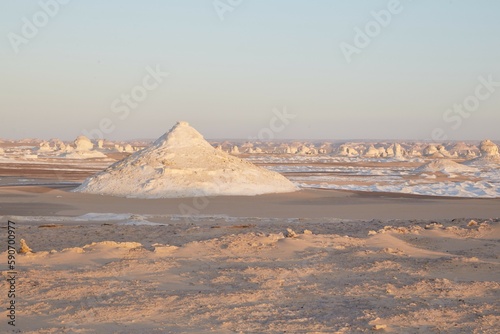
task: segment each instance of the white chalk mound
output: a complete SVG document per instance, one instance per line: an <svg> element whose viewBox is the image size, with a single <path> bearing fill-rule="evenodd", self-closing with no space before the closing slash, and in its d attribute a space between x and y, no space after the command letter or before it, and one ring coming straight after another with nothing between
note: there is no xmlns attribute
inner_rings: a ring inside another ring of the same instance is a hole
<svg viewBox="0 0 500 334"><path fill-rule="evenodd" d="M500 155L498 147L496 144L489 140L486 140L481 142L479 147L481 155L477 158L464 162L465 165L477 167L487 166L500 164Z"/></svg>
<svg viewBox="0 0 500 334"><path fill-rule="evenodd" d="M85 136L81 135L75 139L74 143L77 151L91 151L94 147L94 146L90 139Z"/></svg>
<svg viewBox="0 0 500 334"><path fill-rule="evenodd" d="M439 172L447 174L452 173L474 172L478 170L477 169L457 163L451 160L443 159L437 159L439 160L434 160L419 167L413 171L417 173L432 172Z"/></svg>
<svg viewBox="0 0 500 334"><path fill-rule="evenodd" d="M484 140L486 141L482 141L480 145L480 151L482 156L493 156L498 157L499 155L499 150L497 145L491 141L489 140Z"/></svg>
<svg viewBox="0 0 500 334"><path fill-rule="evenodd" d="M292 192L298 190L296 186L282 175L268 170L214 148L193 128L187 122L179 122L167 133L154 142L151 146L135 153L89 178L79 187L75 191L88 193L140 198L164 198L210 196L227 195L255 195L269 193Z"/></svg>
<svg viewBox="0 0 500 334"><path fill-rule="evenodd" d="M79 159L102 158L107 158L106 155L98 151L94 150L94 145L90 139L85 136L81 135L74 140L75 150L70 147L65 147L66 153L64 153L60 156L70 159Z"/></svg>

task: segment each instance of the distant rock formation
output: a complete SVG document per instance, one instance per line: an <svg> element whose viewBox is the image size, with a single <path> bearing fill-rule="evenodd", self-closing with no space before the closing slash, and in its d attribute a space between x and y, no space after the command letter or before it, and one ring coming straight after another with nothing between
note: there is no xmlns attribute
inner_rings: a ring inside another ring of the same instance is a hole
<svg viewBox="0 0 500 334"><path fill-rule="evenodd" d="M372 158L377 158L381 157L381 153L372 143L368 148L364 155L365 157Z"/></svg>
<svg viewBox="0 0 500 334"><path fill-rule="evenodd" d="M83 152L90 151L93 149L94 145L90 139L85 136L81 135L82 136L77 137L74 142L76 151L81 151Z"/></svg>
<svg viewBox="0 0 500 334"><path fill-rule="evenodd" d="M428 145L423 151L423 155L427 157L438 158L449 158L453 157L453 155L449 153L443 145L436 145L438 146L432 145Z"/></svg>
<svg viewBox="0 0 500 334"><path fill-rule="evenodd" d="M123 149L124 152L129 153L133 153L134 151L134 147L133 149L132 145L128 144L126 144Z"/></svg>
<svg viewBox="0 0 500 334"><path fill-rule="evenodd" d="M236 155L240 154L240 150L239 150L238 146L234 145L231 150L230 153L231 154Z"/></svg>
<svg viewBox="0 0 500 334"><path fill-rule="evenodd" d="M407 152L406 151L399 143L394 143L392 147L393 147L394 157L394 158L401 159L405 158L407 156Z"/></svg>
<svg viewBox="0 0 500 334"><path fill-rule="evenodd" d="M432 156L438 152L438 150L436 146L434 145L428 145L423 151L423 155L426 156Z"/></svg>
<svg viewBox="0 0 500 334"><path fill-rule="evenodd" d="M489 157L487 156L494 157L498 157L499 155L499 150L497 145L490 140L486 140L481 142L479 147L481 154L482 157Z"/></svg>
<svg viewBox="0 0 500 334"><path fill-rule="evenodd" d="M69 146L65 147L65 152L69 152L62 155L63 157L71 159L76 159L99 158L108 158L105 154L94 150L94 145L90 139L85 136L81 135L75 139L74 143L75 147L74 149Z"/></svg>
<svg viewBox="0 0 500 334"><path fill-rule="evenodd" d="M341 145L338 150L338 154L339 156L354 157L359 156L359 152L355 149L346 144L342 145Z"/></svg>
<svg viewBox="0 0 500 334"><path fill-rule="evenodd" d="M37 151L41 153L44 152L52 152L54 150L53 147L51 147L49 142L45 141L43 141L43 142L39 144L39 147Z"/></svg>
<svg viewBox="0 0 500 334"><path fill-rule="evenodd" d="M497 145L490 140L486 140L481 142L479 147L480 151L480 156L474 159L464 162L465 165L477 167L495 165L500 164L500 158L499 149Z"/></svg>

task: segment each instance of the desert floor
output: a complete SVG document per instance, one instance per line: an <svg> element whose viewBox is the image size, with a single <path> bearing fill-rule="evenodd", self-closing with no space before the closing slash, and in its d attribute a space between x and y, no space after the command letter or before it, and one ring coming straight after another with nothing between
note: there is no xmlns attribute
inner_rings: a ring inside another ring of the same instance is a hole
<svg viewBox="0 0 500 334"><path fill-rule="evenodd" d="M69 192L79 183L32 179L26 185L12 185L7 175L0 186L0 238L3 250L0 265L2 271L0 332L33 333L367 333L374 331L400 333L497 333L500 323L500 199L462 199L324 190L302 190L296 193L243 197L190 198L149 200L118 198ZM16 221L16 246L23 238L34 252L16 255L16 328L7 324L8 284L6 242L8 220Z"/></svg>

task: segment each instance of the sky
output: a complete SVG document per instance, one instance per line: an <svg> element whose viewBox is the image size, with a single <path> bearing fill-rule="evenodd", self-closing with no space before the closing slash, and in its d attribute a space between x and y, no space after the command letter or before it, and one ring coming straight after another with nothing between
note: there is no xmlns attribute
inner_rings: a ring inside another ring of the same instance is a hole
<svg viewBox="0 0 500 334"><path fill-rule="evenodd" d="M111 139L157 138L179 121L187 121L207 138L316 139L363 139L479 140L487 138L500 141L500 42L500 1L418 0L169 0L132 1L128 0L54 0L0 2L0 138L58 138L69 140L83 134Z"/></svg>

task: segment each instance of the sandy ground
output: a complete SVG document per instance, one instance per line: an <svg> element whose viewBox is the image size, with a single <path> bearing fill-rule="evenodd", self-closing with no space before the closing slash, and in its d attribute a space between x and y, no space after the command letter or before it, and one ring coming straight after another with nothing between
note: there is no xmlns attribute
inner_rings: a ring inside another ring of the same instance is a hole
<svg viewBox="0 0 500 334"><path fill-rule="evenodd" d="M3 252L0 261L2 275L0 332L38 333L368 333L376 331L395 333L497 333L500 326L500 199L464 199L316 190L303 190L296 193L250 197L227 197L142 200L70 193L75 184L57 185L48 180L32 180L46 185L0 186L0 239L5 246L8 219L16 221L16 240L25 239L35 253L17 254L16 307L16 328L7 325L7 252Z"/></svg>
<svg viewBox="0 0 500 334"><path fill-rule="evenodd" d="M76 216L88 213L118 213L172 215L225 215L233 217L320 218L359 219L365 220L378 219L444 219L481 217L492 218L500 217L500 199L481 199L436 197L400 194L355 192L328 190L302 190L297 192L284 194L272 194L257 196L232 196L167 199L133 199L70 192L79 183L57 184L49 181L31 179L30 183L43 183L43 185L0 186L0 215L43 216L59 215Z"/></svg>

